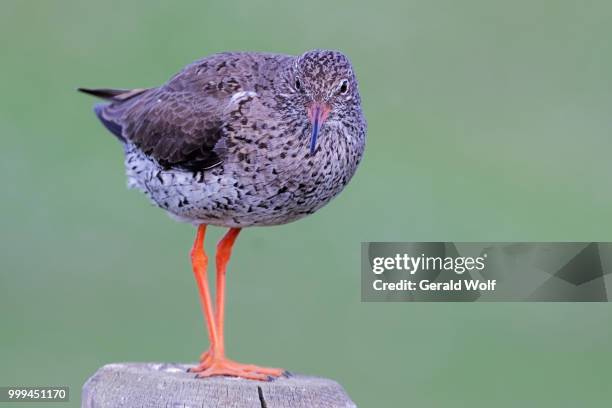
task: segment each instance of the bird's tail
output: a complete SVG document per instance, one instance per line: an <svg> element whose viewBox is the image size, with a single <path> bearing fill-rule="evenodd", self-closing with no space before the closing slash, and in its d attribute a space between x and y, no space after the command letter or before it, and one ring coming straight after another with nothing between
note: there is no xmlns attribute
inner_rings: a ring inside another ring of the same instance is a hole
<svg viewBox="0 0 612 408"><path fill-rule="evenodd" d="M77 88L77 90L83 93L98 97L106 100L119 102L124 101L142 93L148 89L116 89L100 88L96 89L88 88Z"/></svg>
<svg viewBox="0 0 612 408"><path fill-rule="evenodd" d="M120 112L123 107L123 102L128 100L147 91L147 89L134 89L130 90L120 89L108 89L104 88L98 89L82 88L78 88L78 91L104 99L111 103L101 103L94 106L94 111L96 115L105 127L118 138L121 142L125 143L126 139L123 135L123 130L120 119Z"/></svg>

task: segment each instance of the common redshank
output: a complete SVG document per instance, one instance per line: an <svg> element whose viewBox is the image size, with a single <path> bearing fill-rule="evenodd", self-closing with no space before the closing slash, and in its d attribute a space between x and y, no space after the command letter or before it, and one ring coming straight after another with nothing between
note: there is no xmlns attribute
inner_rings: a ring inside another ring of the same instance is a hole
<svg viewBox="0 0 612 408"><path fill-rule="evenodd" d="M362 112L357 82L350 60L339 51L313 50L298 56L249 52L230 52L211 55L190 64L160 87L128 90L79 88L83 92L108 100L95 106L94 111L104 126L120 140L124 147L128 186L140 190L175 219L197 225L197 233L191 253L191 260L207 326L210 348L200 356L200 364L191 370L199 377L232 376L263 381L283 374L284 370L237 363L227 358L224 346L224 315L226 268L237 236L243 227L280 225L297 220L320 209L343 189L355 173L364 151L366 135L366 122ZM230 228L216 247L216 303L214 307L207 279L208 259L203 247L207 224Z"/></svg>

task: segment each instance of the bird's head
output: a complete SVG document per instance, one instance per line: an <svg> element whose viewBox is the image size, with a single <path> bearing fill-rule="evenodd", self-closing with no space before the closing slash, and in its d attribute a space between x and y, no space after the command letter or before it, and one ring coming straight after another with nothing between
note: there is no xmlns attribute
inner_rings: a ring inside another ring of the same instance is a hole
<svg viewBox="0 0 612 408"><path fill-rule="evenodd" d="M325 124L334 121L349 120L360 111L360 98L356 81L350 61L345 55L338 51L322 50L311 50L296 58L286 78L285 88L289 91L290 100L298 115L304 115L310 123L311 128L310 147L310 153L314 154L319 136Z"/></svg>

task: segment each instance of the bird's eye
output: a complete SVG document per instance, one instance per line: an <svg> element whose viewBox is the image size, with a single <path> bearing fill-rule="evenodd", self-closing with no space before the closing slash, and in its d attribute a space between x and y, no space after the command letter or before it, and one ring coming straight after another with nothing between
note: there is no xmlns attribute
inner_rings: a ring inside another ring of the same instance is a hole
<svg viewBox="0 0 612 408"><path fill-rule="evenodd" d="M296 90L301 90L302 88L301 82L298 77L297 79L296 77L295 82L295 86Z"/></svg>
<svg viewBox="0 0 612 408"><path fill-rule="evenodd" d="M345 94L348 92L349 86L348 82L347 80L343 80L340 86L339 91L340 94Z"/></svg>

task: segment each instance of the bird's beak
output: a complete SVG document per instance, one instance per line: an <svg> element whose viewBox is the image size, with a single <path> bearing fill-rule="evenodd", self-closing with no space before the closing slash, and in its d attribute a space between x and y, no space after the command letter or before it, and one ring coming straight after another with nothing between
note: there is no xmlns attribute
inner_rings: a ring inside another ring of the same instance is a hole
<svg viewBox="0 0 612 408"><path fill-rule="evenodd" d="M309 119L312 125L312 129L310 145L310 152L311 156L315 152L317 139L321 128L323 124L326 120L328 116L331 109L328 103L312 102L307 109Z"/></svg>

